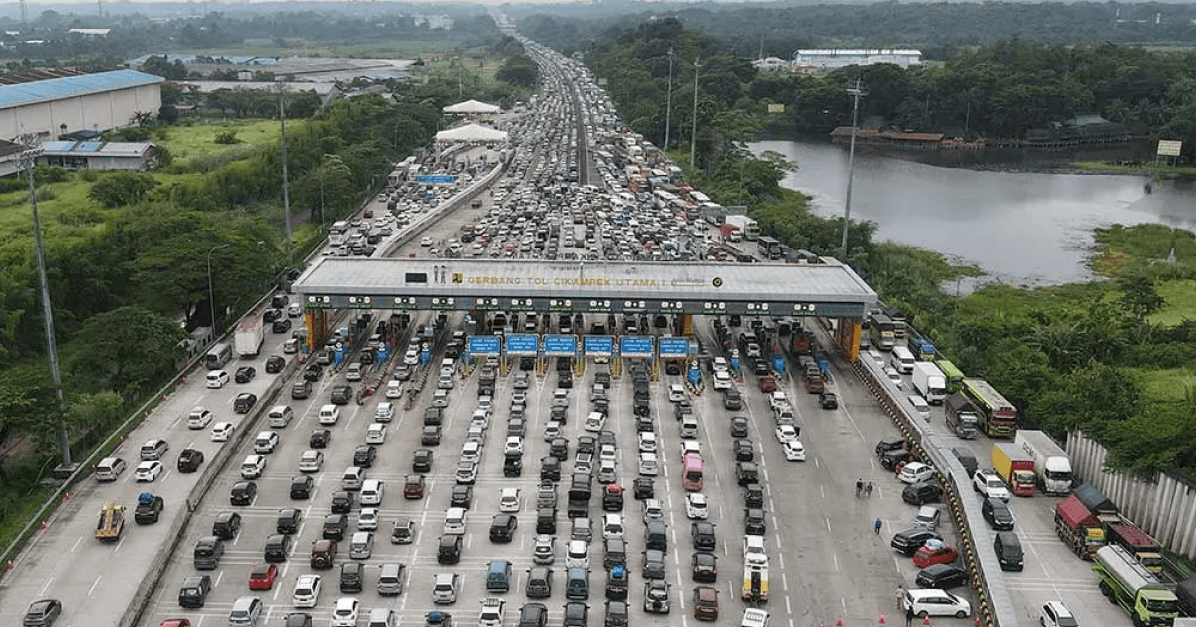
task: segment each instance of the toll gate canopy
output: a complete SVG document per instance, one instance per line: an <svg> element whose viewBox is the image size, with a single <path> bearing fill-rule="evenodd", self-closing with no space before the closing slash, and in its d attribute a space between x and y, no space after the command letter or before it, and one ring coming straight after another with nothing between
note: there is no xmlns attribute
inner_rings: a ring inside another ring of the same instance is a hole
<svg viewBox="0 0 1200 627"><path fill-rule="evenodd" d="M468 259L378 259L323 257L310 266L292 286L307 310L344 309L501 311L721 315L806 316L862 319L877 302L877 294L849 267L829 257L822 263L677 263Z"/></svg>

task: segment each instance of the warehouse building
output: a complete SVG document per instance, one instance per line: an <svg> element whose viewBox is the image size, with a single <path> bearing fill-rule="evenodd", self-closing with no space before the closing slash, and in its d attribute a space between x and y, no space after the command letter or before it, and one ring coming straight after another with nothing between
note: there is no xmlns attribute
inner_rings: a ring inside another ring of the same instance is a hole
<svg viewBox="0 0 1200 627"><path fill-rule="evenodd" d="M132 70L105 72L0 86L0 139L14 141L31 134L43 140L84 130L98 132L136 125L138 115L157 115L161 106L160 86L164 78Z"/></svg>

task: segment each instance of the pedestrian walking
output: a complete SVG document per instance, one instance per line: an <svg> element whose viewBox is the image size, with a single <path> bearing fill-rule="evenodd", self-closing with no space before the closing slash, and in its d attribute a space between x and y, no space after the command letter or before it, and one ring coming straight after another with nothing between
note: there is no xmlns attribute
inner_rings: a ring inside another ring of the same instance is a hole
<svg viewBox="0 0 1200 627"><path fill-rule="evenodd" d="M858 479L856 483L856 499L861 497L864 485L862 480Z"/></svg>
<svg viewBox="0 0 1200 627"><path fill-rule="evenodd" d="M873 490L873 484L872 482L868 482L865 487L865 493L867 498L870 498L872 494Z"/></svg>
<svg viewBox="0 0 1200 627"><path fill-rule="evenodd" d="M905 615L906 619L906 627L911 627L914 616L914 612L911 606L906 609Z"/></svg>
<svg viewBox="0 0 1200 627"><path fill-rule="evenodd" d="M903 603L905 592L902 584L898 584L895 592L896 606L898 610L903 609Z"/></svg>
<svg viewBox="0 0 1200 627"><path fill-rule="evenodd" d="M881 518L876 517L874 524L874 531L875 535L879 535L882 527L882 522Z"/></svg>

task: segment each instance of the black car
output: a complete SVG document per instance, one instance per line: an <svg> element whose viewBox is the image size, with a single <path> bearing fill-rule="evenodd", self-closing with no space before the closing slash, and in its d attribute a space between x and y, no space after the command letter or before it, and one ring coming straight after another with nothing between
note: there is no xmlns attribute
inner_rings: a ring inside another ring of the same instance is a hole
<svg viewBox="0 0 1200 627"><path fill-rule="evenodd" d="M289 495L292 500L305 500L310 498L315 480L309 475L303 474L292 477Z"/></svg>
<svg viewBox="0 0 1200 627"><path fill-rule="evenodd" d="M615 432L610 430L602 430L599 434L597 441L600 446L609 445L613 447L617 447L617 441ZM581 436L580 441L582 442L583 438Z"/></svg>
<svg viewBox="0 0 1200 627"><path fill-rule="evenodd" d="M297 533L303 517L301 510L293 508L280 509L277 515L276 526L277 533L282 534L289 535Z"/></svg>
<svg viewBox="0 0 1200 627"><path fill-rule="evenodd" d="M306 379L293 383L291 394L293 400L303 400L307 399L311 396L312 388L312 382Z"/></svg>
<svg viewBox="0 0 1200 627"><path fill-rule="evenodd" d="M241 515L236 512L226 512L218 515L212 526L212 534L224 540L232 540L239 533L241 525Z"/></svg>
<svg viewBox="0 0 1200 627"><path fill-rule="evenodd" d="M305 368L303 379L309 382L315 382L320 380L323 374L323 365L316 359L312 359ZM324 351L318 351L317 355L324 353Z"/></svg>
<svg viewBox="0 0 1200 627"><path fill-rule="evenodd" d="M256 369L252 366L242 366L236 370L234 379L236 383L248 383L256 377Z"/></svg>
<svg viewBox="0 0 1200 627"><path fill-rule="evenodd" d="M744 511L744 533L748 535L766 535L766 525L765 512L760 508L746 508Z"/></svg>
<svg viewBox="0 0 1200 627"><path fill-rule="evenodd" d="M561 461L566 461L569 455L569 444L567 439L562 437L558 437L551 440L550 445L550 454Z"/></svg>
<svg viewBox="0 0 1200 627"><path fill-rule="evenodd" d="M499 514L494 516L489 531L489 539L494 543L506 543L511 542L517 525L517 521L516 517L510 514Z"/></svg>
<svg viewBox="0 0 1200 627"><path fill-rule="evenodd" d="M322 539L340 541L344 538L345 532L348 526L348 517L344 514L330 514L325 516L322 527Z"/></svg>
<svg viewBox="0 0 1200 627"><path fill-rule="evenodd" d="M635 417L636 423L636 431L640 433L643 432L654 432L654 421L650 415L638 415Z"/></svg>
<svg viewBox="0 0 1200 627"><path fill-rule="evenodd" d="M670 375L677 375L681 374L681 368L680 364L678 360L666 360L664 366L664 370L665 374Z"/></svg>
<svg viewBox="0 0 1200 627"><path fill-rule="evenodd" d="M253 481L240 481L234 484L231 490L230 501L231 505L239 506L248 505L253 501L257 493L257 484Z"/></svg>
<svg viewBox="0 0 1200 627"><path fill-rule="evenodd" d="M235 397L234 404L234 409L235 413L244 414L249 413L258 400L257 395L250 393L240 393Z"/></svg>
<svg viewBox="0 0 1200 627"><path fill-rule="evenodd" d="M561 389L569 389L573 387L574 378L570 372L563 372L559 374L557 387Z"/></svg>
<svg viewBox="0 0 1200 627"><path fill-rule="evenodd" d="M915 584L921 588L932 588L947 589L966 585L969 579L969 575L967 571L959 567L945 564L935 564L919 572L916 577Z"/></svg>
<svg viewBox="0 0 1200 627"><path fill-rule="evenodd" d="M353 454L353 465L358 467L367 468L372 467L377 455L377 448L373 445L368 445L364 444L356 447Z"/></svg>
<svg viewBox="0 0 1200 627"><path fill-rule="evenodd" d="M413 455L412 468L413 472L421 473L430 472L433 456L433 451L429 449L417 449Z"/></svg>
<svg viewBox="0 0 1200 627"><path fill-rule="evenodd" d="M646 477L639 477L633 480L633 495L636 500L650 499L654 498L654 483L652 478Z"/></svg>
<svg viewBox="0 0 1200 627"><path fill-rule="evenodd" d="M710 551L715 550L716 543L715 528L712 522L704 521L693 521L692 526L692 543L693 549L700 551Z"/></svg>
<svg viewBox="0 0 1200 627"><path fill-rule="evenodd" d="M23 627L51 627L62 611L62 605L60 601L55 599L43 599L32 602L23 618Z"/></svg>
<svg viewBox="0 0 1200 627"><path fill-rule="evenodd" d="M312 616L309 614L301 612L293 612L285 615L285 620L284 627L312 627L313 623Z"/></svg>
<svg viewBox="0 0 1200 627"><path fill-rule="evenodd" d="M764 497L764 492L761 485L757 483L752 483L744 486L745 490L744 495L744 502L747 507L763 507Z"/></svg>
<svg viewBox="0 0 1200 627"><path fill-rule="evenodd" d="M770 368L768 362L763 359L755 359L753 365L753 371L755 375L765 375L770 374Z"/></svg>
<svg viewBox="0 0 1200 627"><path fill-rule="evenodd" d="M315 449L323 449L327 447L329 443L331 434L330 430L322 428L320 429L314 429L310 437L309 447Z"/></svg>
<svg viewBox="0 0 1200 627"><path fill-rule="evenodd" d="M734 416L731 418L730 431L731 436L735 438L748 438L748 422L745 416Z"/></svg>
<svg viewBox="0 0 1200 627"><path fill-rule="evenodd" d="M353 394L353 388L349 385L338 385L333 387L331 393L330 402L337 405L346 405L352 400Z"/></svg>
<svg viewBox="0 0 1200 627"><path fill-rule="evenodd" d="M340 513L342 514L349 513L353 505L353 496L351 492L344 490L339 490L332 493L331 498L331 511L334 513Z"/></svg>
<svg viewBox="0 0 1200 627"><path fill-rule="evenodd" d="M896 436L880 440L875 447L875 453L877 456L881 456L887 452L902 449L904 449L906 445L906 440L902 437Z"/></svg>
<svg viewBox="0 0 1200 627"><path fill-rule="evenodd" d="M284 333L292 329L292 321L286 317L276 319L272 323L272 333Z"/></svg>
<svg viewBox="0 0 1200 627"><path fill-rule="evenodd" d="M343 593L354 593L361 592L363 588L364 569L362 562L344 562L341 568L339 580L339 590Z"/></svg>
<svg viewBox="0 0 1200 627"><path fill-rule="evenodd" d="M996 498L988 498L983 500L982 509L982 515L992 528L998 530L1012 530L1014 527L1014 519L1011 511L1009 507L1003 500Z"/></svg>
<svg viewBox="0 0 1200 627"><path fill-rule="evenodd" d="M452 488L450 507L456 507L469 508L473 498L473 486L467 485L454 485Z"/></svg>
<svg viewBox="0 0 1200 627"><path fill-rule="evenodd" d="M943 494L942 488L934 482L928 481L925 481L906 486L902 492L902 498L905 503L919 506L927 503L939 501Z"/></svg>
<svg viewBox="0 0 1200 627"><path fill-rule="evenodd" d="M884 452L880 457L880 463L881 467L887 470L893 471L915 460L915 456L909 451L902 449L895 449Z"/></svg>
<svg viewBox="0 0 1200 627"><path fill-rule="evenodd" d="M752 443L746 439L739 438L733 441L733 448L736 461L753 461L754 455L754 451Z"/></svg>
<svg viewBox="0 0 1200 627"><path fill-rule="evenodd" d="M182 473L186 473L195 472L204 461L204 456L202 452L191 448L181 451L177 464L177 469Z"/></svg>
<svg viewBox="0 0 1200 627"><path fill-rule="evenodd" d="M913 527L901 531L895 534L891 541L892 548L909 557L913 556L920 547L924 545L927 540L934 539L942 539L938 533L924 527Z"/></svg>
<svg viewBox="0 0 1200 627"><path fill-rule="evenodd" d="M263 316L263 321L267 323L272 323L285 316L283 310L278 308L272 308L264 311Z"/></svg>
<svg viewBox="0 0 1200 627"><path fill-rule="evenodd" d="M427 425L422 428L421 444L424 446L440 445L442 432L441 427L437 425Z"/></svg>
<svg viewBox="0 0 1200 627"><path fill-rule="evenodd" d="M696 582L707 583L715 582L717 578L717 569L716 556L711 553L705 552L695 552L692 556L692 580Z"/></svg>
<svg viewBox="0 0 1200 627"><path fill-rule="evenodd" d="M602 386L607 389L610 385L611 379L609 372L599 371L594 374L594 383Z"/></svg>
<svg viewBox="0 0 1200 627"><path fill-rule="evenodd" d="M822 392L819 397L820 406L824 409L836 409L838 406L838 398L836 394L832 392Z"/></svg>
<svg viewBox="0 0 1200 627"><path fill-rule="evenodd" d="M264 561L271 563L278 563L285 562L293 543L293 539L290 535L282 534L273 534L268 536L264 549Z"/></svg>
<svg viewBox="0 0 1200 627"><path fill-rule="evenodd" d="M286 360L284 357L277 355L272 355L267 358L264 367L265 372L269 374L280 373L286 364Z"/></svg>

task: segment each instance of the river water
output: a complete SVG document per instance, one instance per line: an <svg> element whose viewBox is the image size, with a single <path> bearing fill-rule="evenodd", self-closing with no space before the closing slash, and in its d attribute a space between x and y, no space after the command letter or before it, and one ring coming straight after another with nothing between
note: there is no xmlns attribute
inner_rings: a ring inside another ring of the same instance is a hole
<svg viewBox="0 0 1200 627"><path fill-rule="evenodd" d="M1086 265L1096 227L1156 223L1196 231L1195 181L1164 182L1146 194L1147 177L1131 176L1044 173L1073 160L1134 157L1135 147L1117 148L1125 154L1107 153L990 153L954 151L890 154L860 147L856 147L851 219L876 223L876 241L893 241L947 254L955 261L979 266L988 276L980 281L1029 286L1085 281L1095 278ZM799 167L781 182L784 186L811 195L814 213L824 217L843 216L848 170L848 147L835 145L822 138L814 140L761 141L749 145L754 154L774 150ZM1015 168L1042 170L1038 172L1019 171Z"/></svg>

